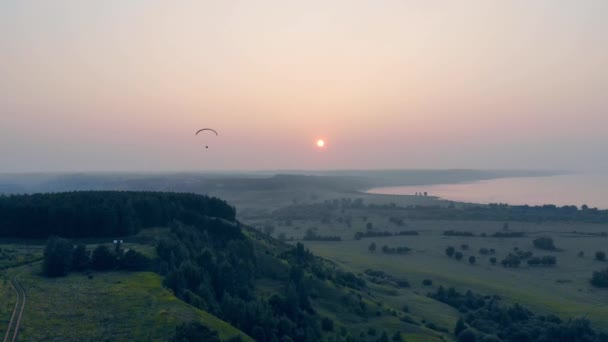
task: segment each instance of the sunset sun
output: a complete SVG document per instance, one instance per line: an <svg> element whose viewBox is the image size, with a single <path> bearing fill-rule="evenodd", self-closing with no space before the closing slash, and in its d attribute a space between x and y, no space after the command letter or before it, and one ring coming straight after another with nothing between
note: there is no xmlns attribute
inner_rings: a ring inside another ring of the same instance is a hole
<svg viewBox="0 0 608 342"><path fill-rule="evenodd" d="M316 146L319 148L324 148L325 146L325 141L322 139L318 139L316 143Z"/></svg>

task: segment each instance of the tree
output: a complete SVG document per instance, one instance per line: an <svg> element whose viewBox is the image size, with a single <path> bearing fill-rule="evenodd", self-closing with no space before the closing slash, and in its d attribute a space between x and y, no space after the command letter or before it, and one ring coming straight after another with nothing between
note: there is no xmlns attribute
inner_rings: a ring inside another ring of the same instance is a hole
<svg viewBox="0 0 608 342"><path fill-rule="evenodd" d="M96 247L92 254L91 263L92 268L96 270L108 270L114 268L116 263L116 259L107 246L103 245L98 245L100 246Z"/></svg>
<svg viewBox="0 0 608 342"><path fill-rule="evenodd" d="M598 271L594 271L590 282L593 286L603 288L607 288L608 286L608 267L604 270Z"/></svg>
<svg viewBox="0 0 608 342"><path fill-rule="evenodd" d="M423 286L431 286L433 283L431 279L424 279L422 282Z"/></svg>
<svg viewBox="0 0 608 342"><path fill-rule="evenodd" d="M457 260L461 260L463 257L463 253L461 252L455 252L454 254L454 258Z"/></svg>
<svg viewBox="0 0 608 342"><path fill-rule="evenodd" d="M380 337L377 341L380 342L390 342L387 334L384 330Z"/></svg>
<svg viewBox="0 0 608 342"><path fill-rule="evenodd" d="M76 246L73 252L72 263L72 269L79 271L84 271L89 267L90 263L90 254L85 245L80 244Z"/></svg>
<svg viewBox="0 0 608 342"><path fill-rule="evenodd" d="M554 244L553 239L549 237L540 237L533 240L533 243L535 247L540 249L547 250L552 250L550 251L556 250L556 248Z"/></svg>
<svg viewBox="0 0 608 342"><path fill-rule="evenodd" d="M377 247L375 243L376 242L372 242L369 246L368 248L370 252L374 253L375 252Z"/></svg>
<svg viewBox="0 0 608 342"><path fill-rule="evenodd" d="M476 262L476 257L474 256L470 256L468 260L470 264L475 264Z"/></svg>
<svg viewBox="0 0 608 342"><path fill-rule="evenodd" d="M462 244L461 247L462 250L468 250L469 248L468 244Z"/></svg>
<svg viewBox="0 0 608 342"><path fill-rule="evenodd" d="M453 246L450 246L446 248L445 252L447 256L451 258L454 255L455 249Z"/></svg>
<svg viewBox="0 0 608 342"><path fill-rule="evenodd" d="M584 257L584 252L583 251L579 251L578 256L579 257Z"/></svg>
<svg viewBox="0 0 608 342"><path fill-rule="evenodd" d="M606 253L601 251L597 251L595 254L595 259L599 261L605 261L606 259Z"/></svg>
<svg viewBox="0 0 608 342"><path fill-rule="evenodd" d="M132 249L129 249L123 256L120 260L120 268L131 271L141 271L146 269L150 263L150 259L143 254Z"/></svg>
<svg viewBox="0 0 608 342"><path fill-rule="evenodd" d="M323 330L329 332L334 330L334 321L327 317L324 317L322 320L321 324Z"/></svg>
<svg viewBox="0 0 608 342"><path fill-rule="evenodd" d="M394 342L403 342L403 339L400 331L396 331L393 335L391 339Z"/></svg>
<svg viewBox="0 0 608 342"><path fill-rule="evenodd" d="M189 323L184 323L176 327L176 331L174 337L169 341L174 342L197 342L201 341L216 342L220 342L220 340L217 332L211 330L207 327L196 321L193 321Z"/></svg>
<svg viewBox="0 0 608 342"><path fill-rule="evenodd" d="M475 333L471 330L467 329L463 331L458 335L458 342L476 342L477 339Z"/></svg>
<svg viewBox="0 0 608 342"><path fill-rule="evenodd" d="M497 259L496 257L492 257L489 259L490 261L493 265L496 264L497 260Z"/></svg>
<svg viewBox="0 0 608 342"><path fill-rule="evenodd" d="M368 222L366 225L366 229L368 230L372 230L373 229L373 225L372 222Z"/></svg>
<svg viewBox="0 0 608 342"><path fill-rule="evenodd" d="M47 242L43 256L44 257L43 264L43 272L46 276L53 277L63 276L67 275L72 265L72 255L73 245L66 239L55 237L51 237Z"/></svg>
<svg viewBox="0 0 608 342"><path fill-rule="evenodd" d="M462 317L460 318L459 318L454 329L454 335L457 336L463 331L466 329L466 326Z"/></svg>

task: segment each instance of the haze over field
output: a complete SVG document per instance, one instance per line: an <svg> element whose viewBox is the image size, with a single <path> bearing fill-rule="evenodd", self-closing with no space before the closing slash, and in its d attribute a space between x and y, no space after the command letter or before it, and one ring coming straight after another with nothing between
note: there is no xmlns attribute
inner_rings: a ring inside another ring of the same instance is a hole
<svg viewBox="0 0 608 342"><path fill-rule="evenodd" d="M184 1L176 4L151 1L106 1L94 3L77 1L38 2L10 0L0 2L0 154L3 158L0 172L51 171L261 169L402 168L494 168L608 170L607 148L608 72L608 2L603 0L575 1L360 1ZM195 129L214 126L221 135L209 145L194 136ZM326 148L318 150L314 142L325 138Z"/></svg>

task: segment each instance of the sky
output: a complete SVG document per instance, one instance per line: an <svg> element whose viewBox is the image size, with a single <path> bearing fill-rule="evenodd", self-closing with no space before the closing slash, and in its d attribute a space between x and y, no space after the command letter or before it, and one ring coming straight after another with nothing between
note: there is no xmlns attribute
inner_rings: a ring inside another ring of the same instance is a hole
<svg viewBox="0 0 608 342"><path fill-rule="evenodd" d="M520 0L504 1L366 0L288 0L148 1L139 0L70 1L2 0L0 10L0 172L95 171L162 171L197 170L450 168L608 170L608 0ZM193 134L204 126L217 129L219 136ZM327 145L319 150L314 142L323 137Z"/></svg>

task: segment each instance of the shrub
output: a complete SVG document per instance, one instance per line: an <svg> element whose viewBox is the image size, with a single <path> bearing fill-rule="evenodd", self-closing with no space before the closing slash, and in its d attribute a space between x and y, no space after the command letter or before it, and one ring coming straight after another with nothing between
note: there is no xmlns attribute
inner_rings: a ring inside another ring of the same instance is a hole
<svg viewBox="0 0 608 342"><path fill-rule="evenodd" d="M475 264L476 262L476 257L474 256L470 256L468 260L470 264Z"/></svg>
<svg viewBox="0 0 608 342"><path fill-rule="evenodd" d="M103 245L99 245L93 252L91 260L91 265L93 269L98 270L108 270L114 268L116 263L116 259L107 246Z"/></svg>
<svg viewBox="0 0 608 342"><path fill-rule="evenodd" d="M324 317L322 320L322 328L323 330L328 332L333 331L334 327L334 321L327 317Z"/></svg>
<svg viewBox="0 0 608 342"><path fill-rule="evenodd" d="M601 288L607 288L608 286L608 267L604 270L598 271L594 271L592 277L590 281L593 286Z"/></svg>
<svg viewBox="0 0 608 342"><path fill-rule="evenodd" d="M556 250L556 248L554 244L553 239L549 237L540 237L533 240L533 243L535 247L540 249L547 250Z"/></svg>
<svg viewBox="0 0 608 342"><path fill-rule="evenodd" d="M461 252L455 252L454 254L454 258L457 260L461 260L463 257L463 253Z"/></svg>
<svg viewBox="0 0 608 342"><path fill-rule="evenodd" d="M426 286L431 286L433 284L432 280L428 279L424 279L422 282L423 285Z"/></svg>
<svg viewBox="0 0 608 342"><path fill-rule="evenodd" d="M43 273L47 276L51 277L66 276L72 266L72 261L73 245L66 239L55 237L50 237L44 250Z"/></svg>
<svg viewBox="0 0 608 342"><path fill-rule="evenodd" d="M87 250L85 245L81 244L74 249L72 256L72 268L77 271L83 271L89 267L90 261L90 254Z"/></svg>
<svg viewBox="0 0 608 342"><path fill-rule="evenodd" d="M606 253L601 251L597 251L595 254L595 259L599 261L605 261L606 259Z"/></svg>
<svg viewBox="0 0 608 342"><path fill-rule="evenodd" d="M462 244L461 247L462 250L468 250L469 248L468 244Z"/></svg>
<svg viewBox="0 0 608 342"><path fill-rule="evenodd" d="M480 248L479 250L479 254L483 255L487 255L491 253L490 252L487 248Z"/></svg>
<svg viewBox="0 0 608 342"><path fill-rule="evenodd" d="M497 259L496 257L492 257L489 259L490 261L493 265L496 264L497 260Z"/></svg>
<svg viewBox="0 0 608 342"><path fill-rule="evenodd" d="M446 248L445 252L447 256L451 258L452 257L453 257L455 250L456 249L452 246L450 246Z"/></svg>

